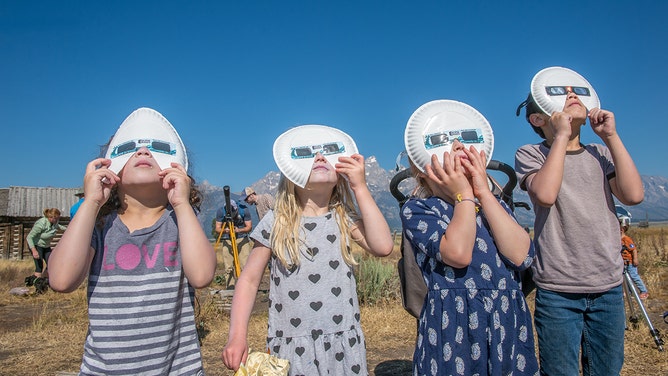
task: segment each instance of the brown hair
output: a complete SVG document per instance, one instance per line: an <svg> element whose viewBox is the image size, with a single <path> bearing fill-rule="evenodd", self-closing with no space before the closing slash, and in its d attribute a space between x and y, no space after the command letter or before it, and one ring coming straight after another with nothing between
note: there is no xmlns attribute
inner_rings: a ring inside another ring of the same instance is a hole
<svg viewBox="0 0 668 376"><path fill-rule="evenodd" d="M531 126L535 133L537 133L541 138L546 139L545 135L542 129L533 125L530 120L530 115L536 113L541 114L545 114L536 103L530 92L527 99L519 105L516 111L516 116L519 116L521 111L522 107L526 107L525 112L526 110L525 117L527 121Z"/></svg>
<svg viewBox="0 0 668 376"><path fill-rule="evenodd" d="M48 218L56 217L60 217L61 215L61 213L59 209L55 208L47 208L43 210L43 215Z"/></svg>

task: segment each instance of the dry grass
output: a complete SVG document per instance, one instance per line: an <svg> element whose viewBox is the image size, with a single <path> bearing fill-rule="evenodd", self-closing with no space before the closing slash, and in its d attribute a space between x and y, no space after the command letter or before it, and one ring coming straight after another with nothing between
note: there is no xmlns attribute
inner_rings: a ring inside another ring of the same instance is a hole
<svg viewBox="0 0 668 376"><path fill-rule="evenodd" d="M50 291L46 294L26 297L13 296L6 293L0 296L0 375L55 375L60 371L76 372L80 364L87 326L85 291L83 286L71 294L57 294ZM367 353L369 361L369 370L377 375L405 375L409 373L415 329L415 320L402 309L399 300L388 303L362 307L362 324L367 340ZM661 313L668 310L668 267L667 231L662 228L634 229L630 233L639 246L641 257L640 272L650 291L650 298L645 302L654 326L662 331L668 327L661 318ZM220 354L226 341L229 324L229 314L220 310L210 296L208 288L198 293L199 313L197 319L204 334L202 352L207 375L233 375L222 366ZM668 352L659 352L645 324L641 323L639 328L626 331L626 357L622 375L668 375ZM7 293L12 287L23 286L23 279L32 272L33 262L0 260L0 287ZM251 348L259 350L264 349L265 341L267 316L260 303L258 313L252 316L249 331ZM383 261L394 264L399 256L397 251ZM529 305L533 308L533 293L528 296ZM211 289L221 289L213 283Z"/></svg>

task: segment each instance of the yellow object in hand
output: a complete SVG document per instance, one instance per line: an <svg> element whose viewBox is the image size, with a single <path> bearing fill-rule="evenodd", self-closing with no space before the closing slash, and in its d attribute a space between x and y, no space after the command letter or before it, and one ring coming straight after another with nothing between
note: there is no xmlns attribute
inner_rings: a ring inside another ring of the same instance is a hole
<svg viewBox="0 0 668 376"><path fill-rule="evenodd" d="M234 375L235 376L287 376L289 369L289 361L268 354L255 351L250 353L247 358L245 366L243 362Z"/></svg>

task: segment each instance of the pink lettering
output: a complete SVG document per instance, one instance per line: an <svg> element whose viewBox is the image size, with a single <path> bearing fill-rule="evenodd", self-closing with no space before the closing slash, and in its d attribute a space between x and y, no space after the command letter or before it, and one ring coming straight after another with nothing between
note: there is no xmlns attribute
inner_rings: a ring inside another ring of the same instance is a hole
<svg viewBox="0 0 668 376"><path fill-rule="evenodd" d="M138 247L132 244L125 244L118 249L115 256L116 265L125 270L132 270L138 266L141 260L141 253Z"/></svg>
<svg viewBox="0 0 668 376"><path fill-rule="evenodd" d="M148 268L154 268L157 260L158 255L160 251L160 244L156 244L152 257L149 257L148 252L146 244L142 246L142 254L147 267Z"/></svg>
<svg viewBox="0 0 668 376"><path fill-rule="evenodd" d="M164 260L164 266L178 266L177 254L178 246L176 242L169 242L164 244L164 256L163 254Z"/></svg>

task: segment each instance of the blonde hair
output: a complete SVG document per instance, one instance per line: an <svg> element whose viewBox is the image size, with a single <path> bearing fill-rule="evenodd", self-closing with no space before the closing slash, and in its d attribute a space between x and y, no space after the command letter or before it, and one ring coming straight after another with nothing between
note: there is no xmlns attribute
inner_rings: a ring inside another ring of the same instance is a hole
<svg viewBox="0 0 668 376"><path fill-rule="evenodd" d="M300 248L304 242L301 224L302 209L299 204L295 184L281 174L274 210L274 222L272 226L270 242L273 255L277 258L285 268L289 269L300 265ZM342 235L340 245L343 258L348 265L357 265L350 247L351 233L357 226L353 223L358 216L347 181L340 176L332 192L328 205L329 211L334 210L335 219Z"/></svg>

